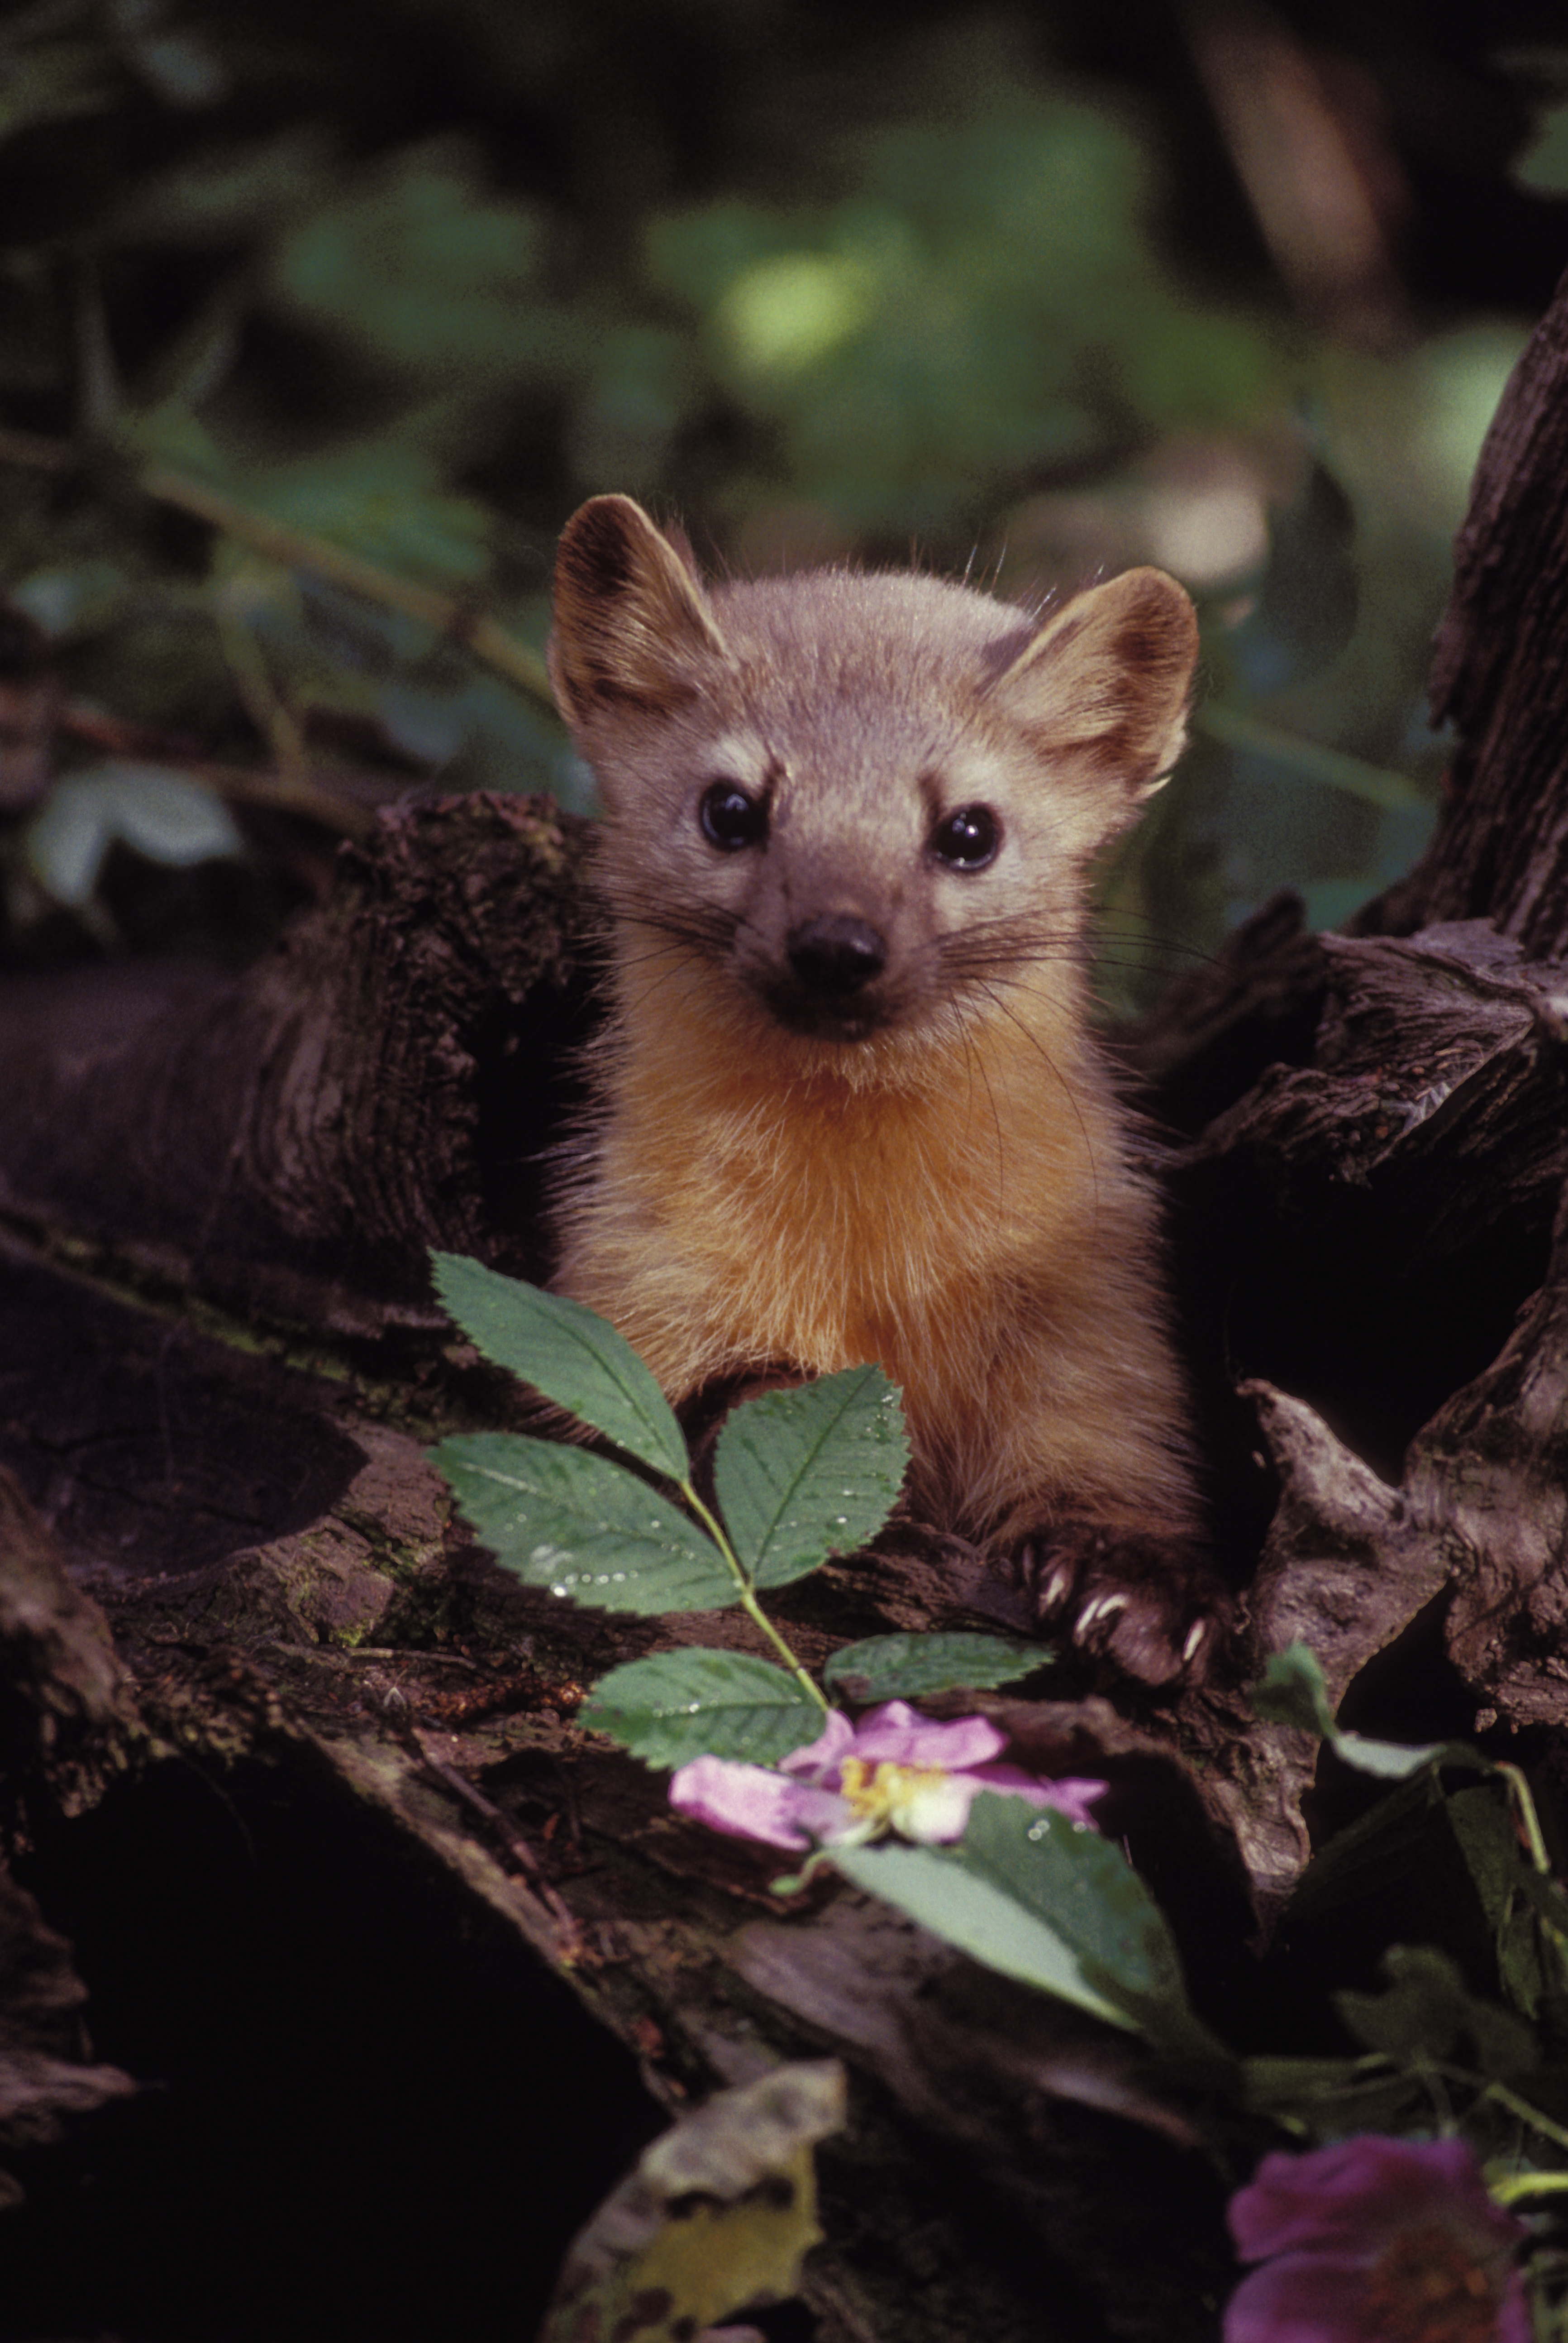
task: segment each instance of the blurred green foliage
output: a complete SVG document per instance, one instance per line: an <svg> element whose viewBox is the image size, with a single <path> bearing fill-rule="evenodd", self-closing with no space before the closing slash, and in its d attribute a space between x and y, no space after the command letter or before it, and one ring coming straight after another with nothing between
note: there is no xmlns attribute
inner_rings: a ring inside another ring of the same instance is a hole
<svg viewBox="0 0 1568 2343"><path fill-rule="evenodd" d="M1164 559L1204 608L1212 725L1108 887L1112 929L1129 943L1154 927L1202 950L1279 882L1303 883L1318 917L1339 918L1419 846L1440 755L1422 731L1422 679L1470 461L1523 328L1483 317L1376 354L1303 326L1261 262L1242 208L1194 264L1171 231L1190 203L1195 117L1150 74L1084 78L1055 53L1082 9L823 10L795 0L349 0L329 11L295 0L30 0L0 24L0 579L45 639L66 690L202 757L311 773L343 745L445 786L548 787L580 804L586 785L550 715L538 674L553 537L583 495L623 488L683 517L702 553L748 568L812 556L927 560L1036 600L1131 558ZM12 851L58 900L47 846L62 828L0 775L0 797L25 818Z"/></svg>

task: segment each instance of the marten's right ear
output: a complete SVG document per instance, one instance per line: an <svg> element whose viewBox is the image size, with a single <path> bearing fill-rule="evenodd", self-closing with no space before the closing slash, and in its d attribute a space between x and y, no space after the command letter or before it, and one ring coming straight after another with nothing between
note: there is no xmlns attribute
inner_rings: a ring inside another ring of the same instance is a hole
<svg viewBox="0 0 1568 2343"><path fill-rule="evenodd" d="M714 661L727 659L726 648L693 569L635 501L620 494L592 498L571 518L560 539L555 572L553 628L547 656L558 705L568 725L579 725L609 704L628 704L655 713L667 712L695 694Z"/></svg>

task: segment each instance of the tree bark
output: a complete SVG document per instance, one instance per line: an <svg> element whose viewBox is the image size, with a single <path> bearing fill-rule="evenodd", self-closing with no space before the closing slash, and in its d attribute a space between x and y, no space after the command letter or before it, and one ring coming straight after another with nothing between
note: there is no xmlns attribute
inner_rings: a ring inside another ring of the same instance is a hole
<svg viewBox="0 0 1568 2343"><path fill-rule="evenodd" d="M1455 737L1445 818L1422 861L1383 900L1378 915L1393 933L1444 920L1487 918L1534 959L1562 958L1568 950L1568 283L1565 278L1508 386L1482 451L1467 517L1456 543L1454 588L1436 640L1429 693L1434 724L1452 726Z"/></svg>

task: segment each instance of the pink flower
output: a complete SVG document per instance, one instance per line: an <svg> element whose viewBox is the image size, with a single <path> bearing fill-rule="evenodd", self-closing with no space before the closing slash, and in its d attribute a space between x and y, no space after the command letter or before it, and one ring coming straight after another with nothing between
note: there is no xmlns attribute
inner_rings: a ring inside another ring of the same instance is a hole
<svg viewBox="0 0 1568 2343"><path fill-rule="evenodd" d="M1261 2265L1244 2278L1226 2308L1223 2343L1530 2343L1531 2320L1513 2252L1527 2234L1522 2223L1491 2199L1470 2148L1455 2139L1423 2143L1365 2135L1299 2156L1274 2152L1264 2158L1251 2182L1231 2198L1228 2217L1240 2258Z"/></svg>
<svg viewBox="0 0 1568 2343"><path fill-rule="evenodd" d="M778 1769L705 1755L679 1768L671 1779L671 1805L719 1830L799 1852L810 1846L862 1843L890 1829L922 1844L958 1840L965 1830L972 1800L982 1789L1012 1794L1066 1813L1075 1824L1093 1827L1086 1808L1106 1789L1103 1782L1078 1778L1049 1782L992 1761L1005 1745L1005 1736L981 1717L934 1724L897 1700L879 1707L853 1726L841 1712L829 1711L819 1739L787 1756Z"/></svg>

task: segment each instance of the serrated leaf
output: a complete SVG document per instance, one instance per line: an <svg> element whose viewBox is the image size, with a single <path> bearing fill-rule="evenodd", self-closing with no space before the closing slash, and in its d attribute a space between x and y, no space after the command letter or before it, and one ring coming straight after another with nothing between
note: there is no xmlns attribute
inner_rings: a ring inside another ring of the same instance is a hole
<svg viewBox="0 0 1568 2343"><path fill-rule="evenodd" d="M1506 2010L1470 1994L1457 1964L1437 1946L1392 1946L1380 1963L1388 1985L1377 1994L1342 1990L1332 1996L1335 2010L1356 2043L1406 2067L1426 2066L1463 2055L1464 2063L1490 2077L1503 2078L1522 2075L1540 2062L1532 2030Z"/></svg>
<svg viewBox="0 0 1568 2343"><path fill-rule="evenodd" d="M791 1389L771 1392L736 1409L722 1427L715 1456L715 1483L720 1511L739 1557L759 1587L779 1586L814 1568L830 1554L853 1553L880 1529L897 1498L910 1454L896 1390L877 1367L860 1366Z"/></svg>
<svg viewBox="0 0 1568 2343"><path fill-rule="evenodd" d="M886 1901L932 1933L999 1973L1016 1978L1121 2028L1131 2027L1127 2014L1094 1987L1060 1933L986 1877L970 1869L960 1853L890 1843L830 1850L832 1865L857 1886Z"/></svg>
<svg viewBox="0 0 1568 2343"><path fill-rule="evenodd" d="M488 1359L525 1380L548 1398L655 1470L679 1483L689 1474L690 1463L684 1437L658 1383L622 1336L602 1318L581 1304L497 1272L468 1258L437 1252L431 1253L434 1283L444 1308Z"/></svg>
<svg viewBox="0 0 1568 2343"><path fill-rule="evenodd" d="M769 1765L816 1739L823 1723L823 1710L783 1668L749 1654L689 1647L618 1666L598 1683L578 1719L581 1725L608 1735L650 1766L671 1769L704 1754Z"/></svg>
<svg viewBox="0 0 1568 2343"><path fill-rule="evenodd" d="M986 1792L975 1800L961 1848L966 1866L1052 1926L1066 1945L1089 1985L1120 2011L1122 2021L1168 2047L1223 2059L1228 2055L1191 2008L1178 1950L1164 1916L1117 1845L1050 1810L1039 1810L1006 1796Z"/></svg>
<svg viewBox="0 0 1568 2343"><path fill-rule="evenodd" d="M451 1437L432 1451L432 1460L450 1483L467 1518L504 1566L524 1580L590 1607L652 1614L724 1607L738 1598L737 1581L715 1544L675 1505L627 1470L584 1450L513 1434L487 1433Z"/></svg>
<svg viewBox="0 0 1568 2343"><path fill-rule="evenodd" d="M1055 1654L1040 1645L980 1633L894 1634L874 1637L843 1648L829 1658L823 1671L825 1684L851 1701L867 1704L955 1689L981 1689L1013 1681L1054 1662Z"/></svg>

